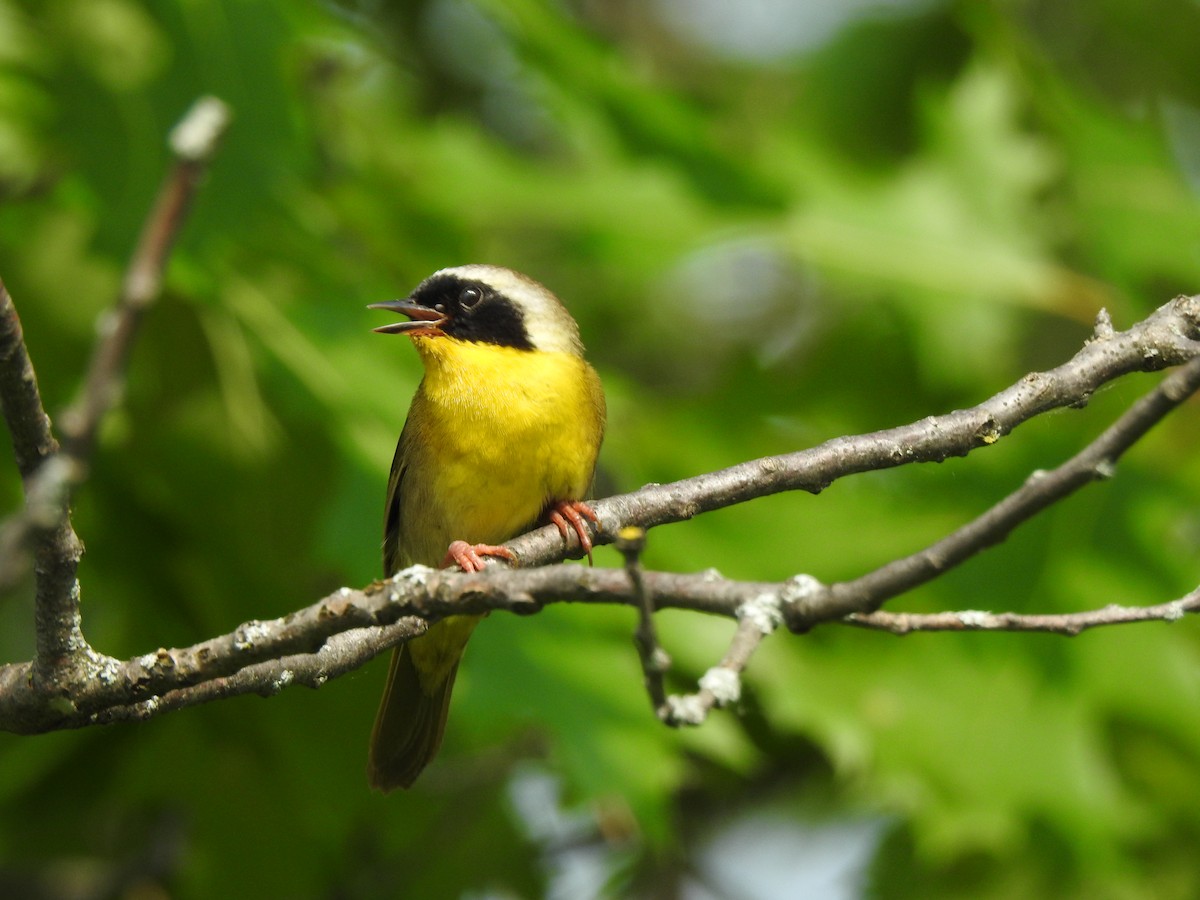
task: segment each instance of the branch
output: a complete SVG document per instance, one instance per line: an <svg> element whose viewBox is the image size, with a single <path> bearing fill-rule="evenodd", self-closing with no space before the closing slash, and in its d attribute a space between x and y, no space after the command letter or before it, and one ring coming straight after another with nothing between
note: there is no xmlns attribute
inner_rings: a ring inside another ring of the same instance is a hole
<svg viewBox="0 0 1200 900"><path fill-rule="evenodd" d="M211 96L199 99L172 132L169 142L176 159L148 216L128 268L114 310L99 323L99 336L80 395L61 417L60 426L66 451L83 465L91 456L100 422L120 396L132 346L145 311L158 299L170 254L198 186L230 121L230 112L223 102Z"/></svg>
<svg viewBox="0 0 1200 900"><path fill-rule="evenodd" d="M109 724L122 721L142 720L194 705L250 693L271 697L292 684L317 689L327 681L363 666L381 652L424 631L424 621L408 619L376 628L354 629L333 634L314 652L293 654L252 664L230 674L205 679L189 686L182 686L160 695L150 695L145 700L104 708L90 718L89 724ZM156 662L168 660L171 656L162 650L155 654Z"/></svg>
<svg viewBox="0 0 1200 900"><path fill-rule="evenodd" d="M671 727L701 724L713 708L729 705L740 698L741 684L740 677L763 638L782 624L781 599L788 595L782 586L772 591L759 593L737 606L733 614L740 621L730 647L719 664L709 669L699 680L697 693L666 696L663 678L671 665L670 657L659 643L653 617L656 607L640 563L640 556L645 546L645 531L637 526L625 526L618 532L616 544L626 561L626 570L640 621L634 636L651 705L657 717Z"/></svg>
<svg viewBox="0 0 1200 900"><path fill-rule="evenodd" d="M186 648L160 650L124 661L95 657L96 675L74 685L70 695L50 704L29 678L31 662L0 667L0 730L25 733L86 726L122 718L143 718L217 698L247 693L272 694L290 682L314 685L363 663L375 654L423 632L427 623L452 615L504 610L521 614L534 614L550 603L566 602L639 605L642 598L623 569L588 569L574 565L515 570L492 566L480 574L414 566L360 591L343 588L309 607L276 620L247 622L230 633ZM676 608L735 617L740 606L757 596L790 591L789 585L730 581L711 574L689 575L644 572L646 588L656 599L656 608ZM326 647L335 636L333 652Z"/></svg>
<svg viewBox="0 0 1200 900"><path fill-rule="evenodd" d="M794 632L810 628L809 605L820 612L817 621L825 621L830 609L840 616L875 611L884 601L929 581L977 553L1005 539L1018 525L1094 480L1110 478L1121 455L1158 422L1200 388L1200 359L1195 359L1166 378L1079 453L1052 471L1033 473L1023 486L968 524L922 551L888 564L853 581L823 587L810 593L803 604L794 604L788 611L788 625Z"/></svg>
<svg viewBox="0 0 1200 900"><path fill-rule="evenodd" d="M11 587L25 574L30 544L34 546L36 582L35 615L37 654L31 677L44 682L48 691L60 693L67 683L94 673L97 658L82 636L79 614L79 586L76 573L83 547L69 520L70 492L83 482L101 420L119 396L132 344L143 313L158 296L169 253L183 221L188 204L228 121L228 111L220 101L207 97L196 104L170 136L176 161L146 222L113 312L101 323L92 361L78 399L61 417L62 447L56 445L40 398L15 308L5 290L0 310L0 392L24 484L26 501L22 511L0 527L0 590ZM82 666L81 672L69 672L71 665Z"/></svg>
<svg viewBox="0 0 1200 900"><path fill-rule="evenodd" d="M668 698L668 715L659 717L672 726L701 724L712 709L736 703L741 696L741 675L764 638L775 630L783 621L782 605L794 596L799 583L794 580L772 592L759 594L739 606L735 614L740 620L729 649L718 665L711 668L699 679L697 692L683 696L674 695Z"/></svg>
<svg viewBox="0 0 1200 900"><path fill-rule="evenodd" d="M634 643L638 650L645 685L652 707L659 718L668 721L671 716L665 691L664 677L671 665L670 657L660 645L653 617L655 611L654 600L646 585L640 560L641 554L644 550L646 533L644 529L633 525L624 527L618 532L616 546L625 558L625 567L633 593L637 601L639 620L634 636Z"/></svg>
<svg viewBox="0 0 1200 900"><path fill-rule="evenodd" d="M361 665L380 652L422 633L427 624L449 615L505 611L528 616L553 603L619 604L637 608L642 601L624 570L558 566L519 570L490 567L483 573L466 573L415 566L361 591L343 588L307 608L276 620L247 622L228 634L185 648L160 650L124 661L98 658L98 676L74 686L70 697L51 702L29 682L30 662L0 667L0 730L28 734L155 716L209 701L244 694L273 695L288 685L301 684L314 688ZM741 620L730 649L718 666L739 674L753 651L790 605L805 601L816 582L804 576L777 583L728 580L711 571L687 575L646 571L641 574L658 610L679 609ZM1079 619L1083 628L1137 621L1177 621L1182 614L1200 611L1199 591L1175 602L1146 608L1113 607L1063 616L1041 617L971 612L941 614L938 618L958 617L957 630L990 628L991 620L1007 619L1006 631L1050 631L1040 619ZM728 675L701 679L701 699L668 698L675 714L671 725L699 722L708 708L737 700ZM823 610L807 604L812 622L837 622L905 633L874 614L841 619L833 606ZM909 623L933 622L935 617L908 616ZM1075 633L1070 624L1061 633Z"/></svg>
<svg viewBox="0 0 1200 900"><path fill-rule="evenodd" d="M389 646L420 634L425 624L451 614L470 614L502 609L528 615L553 602L600 602L633 605L643 612L639 643L655 709L667 724L697 724L713 707L736 701L740 691L740 674L760 642L784 618L796 632L833 620L898 632L954 627L1075 632L1102 624L1153 619L1174 620L1198 607L1196 596L1135 612L1114 608L1065 616L1039 617L963 612L931 617L863 615L895 594L936 576L1004 537L1023 520L1096 478L1109 476L1122 453L1200 387L1199 358L1163 380L1082 451L1051 472L1041 473L975 520L928 548L850 582L826 586L805 575L780 583L728 581L711 572L689 576L642 571L636 560L641 541L627 536L627 570L599 570L557 566L513 571L491 565L484 573L461 573L415 566L360 593L344 588L319 603L279 620L247 623L232 633L183 650L163 650L124 662L90 656L96 675L73 686L68 703L50 704L29 676L30 663L0 668L0 728L23 733L151 716L214 699L245 693L271 694L294 682L316 686L353 668ZM661 655L646 606L652 597L654 609L673 607L735 617L741 622L723 661L704 676L695 695L662 699L661 666L648 665Z"/></svg>
<svg viewBox="0 0 1200 900"><path fill-rule="evenodd" d="M18 471L26 484L43 462L58 451L58 444L52 433L50 419L44 410L34 369L26 348L20 319L6 287L0 281L0 405L12 440Z"/></svg>
<svg viewBox="0 0 1200 900"><path fill-rule="evenodd" d="M72 612L78 644L61 647L76 665L52 685L37 673L44 660L39 619L39 655L35 662L0 667L0 728L25 733L152 716L215 699L246 693L271 694L290 684L321 685L446 616L501 610L530 614L553 602L622 603L641 610L640 644L649 688L662 718L672 725L699 722L710 709L737 700L741 672L764 637L783 620L796 632L838 619L862 627L901 627L872 611L889 597L933 577L1006 536L1020 522L1092 480L1109 475L1116 458L1200 385L1200 362L1193 362L1161 383L1082 452L1049 474L1037 475L986 514L926 550L850 582L826 586L805 575L780 583L732 582L712 572L687 576L642 571L634 551L624 570L594 570L572 567L508 569L492 565L483 573L460 573L415 567L361 591L344 589L297 613L269 622L250 621L231 633L188 648L159 651L124 661L96 655L78 633L78 585L73 579L51 609ZM594 504L604 526L597 542L608 542L617 523L651 527L784 490L818 491L842 476L914 462L938 461L992 444L1034 415L1063 406L1083 406L1094 389L1122 375L1185 363L1200 356L1200 297L1180 297L1126 332L1115 333L1102 315L1092 339L1072 360L1047 373L1036 373L976 407L871 434L835 439L810 450L757 460L669 485L654 485ZM186 204L168 190L142 240L114 327L100 347L70 426L70 446L87 458L100 418L116 396L140 311L159 288L165 255ZM649 612L672 606L740 620L725 658L702 678L697 694L661 699L661 654ZM569 552L556 528L548 527L514 540L510 545L524 566L557 561ZM1196 606L1192 601L1163 605L1161 615L1145 611L1140 618L1175 618ZM1119 621L1109 610L1077 614L1082 627ZM1036 617L1007 617L1010 630L1031 624ZM909 619L906 628L933 627L933 619ZM991 614L957 613L960 625ZM184 160L189 186L196 174ZM0 393L14 381L0 376Z"/></svg>
<svg viewBox="0 0 1200 900"><path fill-rule="evenodd" d="M1012 386L975 407L868 434L835 438L808 450L750 461L719 471L663 485L650 485L638 491L591 504L602 525L593 543L605 544L622 524L637 524L645 528L685 520L702 513L784 491L801 490L816 494L841 477L917 462L940 462L995 443L1025 421L1055 408L1082 408L1099 387L1128 373L1154 371L1181 364L1200 354L1200 296L1180 296L1126 331L1114 333L1106 313L1100 313L1093 338L1068 362L1045 373L1031 373ZM549 525L509 542L521 566L543 565L564 558L561 534ZM570 555L581 556L577 538L570 536Z"/></svg>
<svg viewBox="0 0 1200 900"><path fill-rule="evenodd" d="M80 631L75 570L83 548L64 512L67 505L65 474L69 466L63 462L40 396L36 374L28 353L18 312L5 286L0 282L0 402L13 443L14 453L25 493L23 512L0 525L0 587L20 577L27 568L28 546L36 536L37 585L35 615L38 666L36 674L45 681L52 681L62 665L84 642Z"/></svg>
<svg viewBox="0 0 1200 900"><path fill-rule="evenodd" d="M1152 606L1126 606L1111 604L1096 610L1064 614L1041 614L995 613L973 610L927 614L876 612L849 615L843 620L845 624L902 635L923 631L987 631L1038 632L1074 636L1097 627L1152 621L1174 622L1191 613L1200 612L1200 588L1179 599Z"/></svg>

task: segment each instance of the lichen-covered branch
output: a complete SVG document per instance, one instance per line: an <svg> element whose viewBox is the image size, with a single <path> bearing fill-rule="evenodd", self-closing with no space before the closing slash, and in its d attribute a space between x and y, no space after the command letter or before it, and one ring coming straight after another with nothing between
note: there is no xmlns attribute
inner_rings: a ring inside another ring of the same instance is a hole
<svg viewBox="0 0 1200 900"><path fill-rule="evenodd" d="M841 615L872 612L887 600L941 575L979 552L1005 539L1018 525L1094 480L1112 477L1118 459L1155 424L1200 389L1200 359L1195 359L1163 380L1160 385L1139 400L1113 424L1075 456L1053 470L1033 472L1024 485L971 522L931 546L909 556L894 561L851 581L827 586L809 596L806 601L819 609L823 620L830 607ZM809 626L804 605L794 605L789 611L788 627L801 631Z"/></svg>
<svg viewBox="0 0 1200 900"><path fill-rule="evenodd" d="M186 707L241 694L271 695L290 685L318 686L365 663L377 654L424 631L426 623L451 614L506 611L528 616L553 603L603 603L637 607L642 601L623 568L588 569L578 566L551 566L519 571L490 566L483 574L415 567L360 591L344 589L281 619L247 622L230 633L188 648L164 649L128 660L101 660L98 676L73 686L71 696L52 703L29 682L30 662L0 667L0 730L25 734L151 717ZM805 601L818 585L807 576L776 583L727 580L714 572L680 574L643 571L643 580L658 609L681 609L740 620L729 650L717 667L738 675L769 629L751 609L767 609L786 616L788 606L804 601L811 624L839 622L901 633L920 630L963 630L1052 631L1068 635L1092 627L1142 621L1172 622L1200 610L1200 591L1171 603L1148 607L1110 607L1059 616L1030 616L972 611L922 616L896 614L894 619L874 614L842 618L833 607L822 610ZM730 676L702 678L700 700L672 699L677 724L702 718L709 708L737 699Z"/></svg>
<svg viewBox="0 0 1200 900"><path fill-rule="evenodd" d="M645 546L646 531L635 524L623 528L618 532L616 546L625 558L625 567L633 593L637 601L638 623L633 639L638 652L644 683L653 709L658 716L666 721L670 715L665 687L665 676L671 665L670 657L659 642L653 616L655 611L654 600L646 585L640 558Z"/></svg>
<svg viewBox="0 0 1200 900"><path fill-rule="evenodd" d="M43 407L35 371L26 346L19 316L5 285L0 280L0 405L11 439L17 467L23 482L27 482L47 458L57 452L58 444L51 430L51 422Z"/></svg>
<svg viewBox="0 0 1200 900"><path fill-rule="evenodd" d="M1153 619L1171 621L1200 607L1196 594L1157 607L1108 607L1068 615L1036 616L968 611L921 616L876 611L884 601L941 574L1003 538L1016 526L1094 479L1111 476L1117 460L1154 425L1200 387L1200 297L1179 297L1125 332L1116 332L1102 315L1092 339L1069 361L1049 372L1032 374L978 406L871 434L838 438L811 449L749 462L668 485L655 485L593 504L603 526L596 542L610 542L621 526L653 527L783 490L817 491L843 476L915 462L937 461L991 445L1028 419L1051 409L1083 406L1097 387L1132 372L1181 365L1075 457L1049 472L1040 472L991 509L930 547L846 583L825 585L804 574L782 583L731 581L714 572L686 575L644 571L632 544L623 570L550 565L572 552L556 528L543 528L510 542L522 568L493 565L480 574L415 567L362 590L344 589L280 620L247 622L228 634L186 648L158 650L126 660L105 657L86 644L80 627L75 569L80 549L67 516L69 489L83 480L99 421L118 396L131 343L141 313L160 289L163 266L205 157L203 134L219 133L224 114L210 107L178 150L180 161L149 221L110 327L104 328L80 398L67 416L62 448L57 448L41 403L11 299L0 295L0 395L27 490L26 510L0 532L0 546L14 527L38 538L37 658L0 668L0 730L28 733L143 718L237 694L272 694L294 683L316 688L448 615L504 610L527 615L555 602L622 603L640 610L639 645L655 712L670 725L698 723L714 708L737 701L742 673L762 640L782 622L798 633L830 621L900 633L922 630L1034 630L1073 634L1090 627ZM665 654L654 628L651 611L671 607L730 617L739 622L723 659L706 672L693 695L666 697L662 682ZM12 561L0 554L0 570Z"/></svg>
<svg viewBox="0 0 1200 900"><path fill-rule="evenodd" d="M207 97L198 101L172 133L170 143L176 157L175 166L165 179L154 206L149 213L113 309L101 318L96 345L77 400L59 417L65 453L80 467L88 461L100 422L119 395L137 327L146 308L158 297L170 250L183 223L190 201L229 121L228 109L218 99ZM0 282L0 401L13 442L18 469L29 493L31 479L42 471L42 464L61 452L52 432L50 418L44 410L17 313L9 293ZM66 481L83 478L82 468L65 467L40 476L45 480Z"/></svg>
<svg viewBox="0 0 1200 900"><path fill-rule="evenodd" d="M43 407L15 308L6 290L0 300L0 394L25 489L25 503L21 511L0 526L0 589L13 585L25 574L30 548L35 560L35 624L37 652L29 677L47 696L70 695L72 685L98 674L104 659L90 649L83 635L79 612L80 587L76 575L83 547L69 520L71 492L83 482L101 420L119 397L131 348L142 314L158 295L170 251L200 177L211 158L228 121L228 111L220 101L205 97L192 108L171 136L176 161L145 224L113 311L101 321L92 360L77 400L60 418L61 447L51 432L50 420Z"/></svg>
<svg viewBox="0 0 1200 900"><path fill-rule="evenodd" d="M231 118L227 105L212 96L199 99L172 132L169 141L175 160L144 223L139 241L128 265L115 306L98 324L98 338L82 388L74 403L60 416L59 428L67 454L83 464L90 458L100 422L120 396L134 340L146 310L158 299L170 254L202 176L211 161Z"/></svg>
<svg viewBox="0 0 1200 900"><path fill-rule="evenodd" d="M1176 600L1149 606L1130 606L1110 604L1098 609L1065 614L1022 614L1010 612L994 613L977 610L966 610L924 614L879 611L848 616L842 620L845 624L902 635L918 632L943 631L982 631L1037 632L1074 636L1093 628L1153 621L1174 622L1188 614L1200 612L1200 588Z"/></svg>

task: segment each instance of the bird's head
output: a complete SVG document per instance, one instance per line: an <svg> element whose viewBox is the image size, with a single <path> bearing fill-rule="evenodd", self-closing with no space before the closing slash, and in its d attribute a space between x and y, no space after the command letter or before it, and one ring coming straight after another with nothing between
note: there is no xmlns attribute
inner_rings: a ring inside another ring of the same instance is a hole
<svg viewBox="0 0 1200 900"><path fill-rule="evenodd" d="M583 354L577 325L561 302L543 285L513 270L490 265L468 265L440 270L419 284L407 298L372 304L367 308L388 310L406 316L410 320L377 327L374 331L387 334L405 334L415 338L445 339L489 344L523 350Z"/></svg>

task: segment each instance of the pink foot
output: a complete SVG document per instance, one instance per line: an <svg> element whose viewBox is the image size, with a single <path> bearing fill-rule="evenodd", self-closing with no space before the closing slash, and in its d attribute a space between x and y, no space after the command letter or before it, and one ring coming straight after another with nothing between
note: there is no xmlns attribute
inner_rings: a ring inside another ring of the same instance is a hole
<svg viewBox="0 0 1200 900"><path fill-rule="evenodd" d="M481 544L472 545L462 540L456 540L451 543L440 567L445 568L456 565L465 572L482 572L486 566L483 556L497 557L512 561L516 558L514 553L506 547L493 545Z"/></svg>
<svg viewBox="0 0 1200 900"><path fill-rule="evenodd" d="M582 501L559 501L548 510L547 519L557 527L564 541L569 543L569 533L573 530L579 541L581 547L586 554L590 565L592 561L592 541L585 519L597 525L599 524L598 517L588 504Z"/></svg>

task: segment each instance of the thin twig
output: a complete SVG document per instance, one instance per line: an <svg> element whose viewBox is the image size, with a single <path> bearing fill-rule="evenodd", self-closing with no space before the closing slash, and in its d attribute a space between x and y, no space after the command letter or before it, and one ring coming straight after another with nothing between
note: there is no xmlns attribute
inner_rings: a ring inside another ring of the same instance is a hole
<svg viewBox="0 0 1200 900"><path fill-rule="evenodd" d="M1177 600L1150 606L1127 606L1112 604L1096 610L1063 614L1022 614L1010 612L996 613L972 610L926 614L879 612L849 615L841 621L845 624L902 635L918 632L945 631L983 631L1038 632L1072 636L1097 627L1152 621L1173 622L1190 613L1200 612L1200 588Z"/></svg>
<svg viewBox="0 0 1200 900"><path fill-rule="evenodd" d="M5 286L0 281L0 402L13 444L14 454L25 491L25 504L21 514L11 518L0 526L0 591L15 584L27 569L29 537L36 531L47 535L60 546L78 545L77 537L68 533L69 525L58 534L51 533L60 526L61 511L66 505L65 488L60 470L64 465L58 455L59 446L42 403L36 375L24 341L23 329L14 303Z"/></svg>
<svg viewBox="0 0 1200 900"><path fill-rule="evenodd" d="M380 628L356 629L332 635L314 652L291 655L250 665L235 672L176 689L162 696L154 695L141 701L105 708L92 717L90 724L108 724L122 721L143 720L183 708L230 697L248 694L271 696L290 686L303 686L316 689L333 679L359 668L377 655L420 633L424 628L407 619Z"/></svg>
<svg viewBox="0 0 1200 900"><path fill-rule="evenodd" d="M672 695L667 702L669 714L663 720L673 726L701 724L713 709L737 703L741 695L741 675L764 638L784 622L781 608L786 591L762 592L740 606L735 613L739 621L729 648L718 665L711 668L698 680L698 691L687 695Z"/></svg>
<svg viewBox="0 0 1200 900"><path fill-rule="evenodd" d="M666 720L669 714L664 682L665 676L671 665L670 657L659 643L653 616L655 611L654 598L646 586L640 559L645 547L646 531L638 526L626 526L617 533L616 547L625 558L625 567L639 612L638 626L634 634L634 643L638 650L645 686L656 715Z"/></svg>
<svg viewBox="0 0 1200 900"><path fill-rule="evenodd" d="M97 343L80 393L74 403L61 415L59 425L66 451L82 464L89 461L101 419L119 398L133 343L145 311L158 299L169 256L201 179L231 119L228 107L215 97L204 97L197 101L173 131L169 142L175 157L174 166L163 182L154 205L145 222L114 309L101 320Z"/></svg>
<svg viewBox="0 0 1200 900"><path fill-rule="evenodd" d="M0 404L11 439L18 469L23 481L28 481L44 461L59 449L51 429L51 424L42 404L36 375L25 344L23 331L17 311L5 285L0 280Z"/></svg>
<svg viewBox="0 0 1200 900"><path fill-rule="evenodd" d="M54 682L68 679L61 667L83 644L78 612L78 585L74 576L83 548L65 512L67 505L65 480L69 466L63 461L40 396L36 375L26 346L18 312L5 286L0 282L0 403L13 441L14 453L25 491L25 503L21 513L0 526L0 587L13 583L27 570L28 544L35 535L37 581L35 606L36 666L31 676L52 690Z"/></svg>
<svg viewBox="0 0 1200 900"><path fill-rule="evenodd" d="M808 627L808 606L819 609L822 622L831 608L845 615L872 612L887 600L927 582L983 550L1004 540L1018 525L1092 481L1112 477L1119 457L1154 426L1200 388L1200 359L1196 359L1166 377L1157 387L1141 398L1112 425L1076 455L1053 470L1036 472L1018 489L971 522L919 552L894 561L852 581L833 584L809 595L804 602L790 605L787 612L789 627L798 632Z"/></svg>
<svg viewBox="0 0 1200 900"><path fill-rule="evenodd" d="M72 527L69 512L71 491L84 481L101 420L119 396L132 344L145 309L157 298L170 251L198 183L228 122L227 107L213 97L199 100L172 133L170 144L177 159L145 224L113 312L102 320L92 360L77 400L60 418L61 447L55 449L11 300L6 296L2 316L6 356L2 363L12 369L0 382L5 407L18 421L18 464L24 478L26 501L22 511L0 527L0 589L14 585L25 573L28 547L34 544L36 581L35 614L37 653L33 676L49 694L60 694L63 682L71 681L70 665L94 669L94 659L81 632L77 570L83 547Z"/></svg>
<svg viewBox="0 0 1200 900"><path fill-rule="evenodd" d="M5 286L0 282L0 403L13 443L14 453L25 491L23 511L0 526L0 591L11 587L28 571L28 543L37 534L37 603L35 607L38 669L37 676L44 685L54 680L62 662L83 644L77 610L75 572L83 547L63 511L67 505L64 469L69 468L61 456L40 396L36 375L26 347L18 312Z"/></svg>

